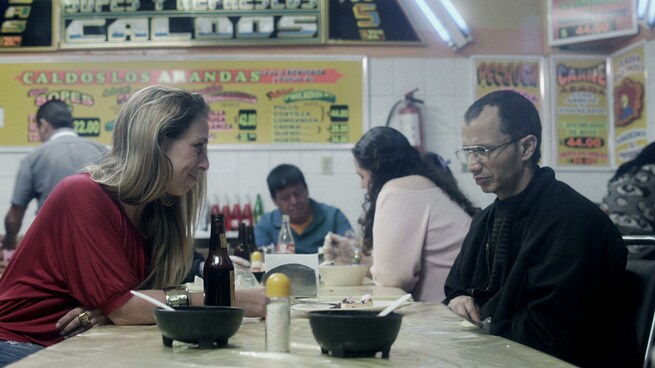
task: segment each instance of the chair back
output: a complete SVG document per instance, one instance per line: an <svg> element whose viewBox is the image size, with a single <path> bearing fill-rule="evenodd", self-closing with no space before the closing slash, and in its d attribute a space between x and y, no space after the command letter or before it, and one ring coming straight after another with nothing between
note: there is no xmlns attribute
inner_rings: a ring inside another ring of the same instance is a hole
<svg viewBox="0 0 655 368"><path fill-rule="evenodd" d="M655 326L655 260L639 259L628 259L626 268L630 279L630 284L634 286L637 297L637 301L635 318L636 326L637 338L639 350L643 357L643 368L649 367L652 346L654 342ZM628 245L647 245L655 247L655 236L645 236L641 237L633 236L624 236L624 242Z"/></svg>

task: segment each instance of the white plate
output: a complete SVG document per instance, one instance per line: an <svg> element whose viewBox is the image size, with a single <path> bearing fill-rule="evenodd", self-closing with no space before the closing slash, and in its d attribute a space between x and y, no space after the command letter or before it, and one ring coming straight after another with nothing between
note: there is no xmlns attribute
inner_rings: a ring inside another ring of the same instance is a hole
<svg viewBox="0 0 655 368"><path fill-rule="evenodd" d="M314 302L309 302L305 301L291 306L291 310L297 311L303 313L307 313L313 311L325 310L346 311L350 311L354 310L361 311L381 311L394 302L392 301L386 301L384 300L380 301L374 300L372 306L368 307L353 308L339 309L330 309L337 303L337 301L329 303L330 302L322 302L318 301ZM401 308L409 305L412 303L408 301L402 304L399 308Z"/></svg>

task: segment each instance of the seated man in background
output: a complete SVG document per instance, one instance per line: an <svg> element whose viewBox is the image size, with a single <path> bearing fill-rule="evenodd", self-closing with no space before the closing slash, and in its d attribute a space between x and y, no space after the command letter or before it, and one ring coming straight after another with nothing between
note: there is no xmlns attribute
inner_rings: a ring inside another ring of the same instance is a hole
<svg viewBox="0 0 655 368"><path fill-rule="evenodd" d="M273 211L264 214L256 225L255 230L255 238L258 247L276 243L281 226L281 220L282 214L287 214L290 218L291 227L295 243L295 253L316 253L319 247L323 246L324 238L329 231L343 236L351 227L349 221L339 209L317 202L309 197L308 188L302 173L295 165L283 164L274 168L267 177L267 184L273 201L278 208Z"/></svg>
<svg viewBox="0 0 655 368"><path fill-rule="evenodd" d="M624 293L627 284L625 271L627 252L619 232L609 219L596 205L556 178L553 169L538 166L541 142L541 124L538 111L528 99L513 91L497 91L480 98L466 111L462 128L463 147L457 150L458 158L464 163L483 192L496 194L497 200L475 217L445 284L445 304L492 334L511 339L580 366L636 366L638 357L633 318L629 316L631 302Z"/></svg>
<svg viewBox="0 0 655 368"><path fill-rule="evenodd" d="M39 210L53 189L64 177L73 174L87 164L100 158L106 150L105 146L99 143L79 137L73 130L73 117L66 103L59 100L50 100L38 108L36 116L36 122L40 140L45 143L36 149L22 160L17 176L10 207L5 219L5 235L1 245L3 250L10 254L17 245L17 236L21 228L24 215L30 201L37 198Z"/></svg>

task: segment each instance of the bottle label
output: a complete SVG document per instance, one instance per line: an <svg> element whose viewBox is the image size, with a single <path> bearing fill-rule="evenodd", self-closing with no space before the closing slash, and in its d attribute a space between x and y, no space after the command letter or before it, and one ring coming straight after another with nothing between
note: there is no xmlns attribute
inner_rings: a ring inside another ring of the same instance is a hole
<svg viewBox="0 0 655 368"><path fill-rule="evenodd" d="M276 251L279 253L283 254L287 253L291 254L295 253L295 244L293 243L278 243Z"/></svg>
<svg viewBox="0 0 655 368"><path fill-rule="evenodd" d="M225 233L221 233L219 237L220 243L221 248L223 248L227 249L228 245Z"/></svg>

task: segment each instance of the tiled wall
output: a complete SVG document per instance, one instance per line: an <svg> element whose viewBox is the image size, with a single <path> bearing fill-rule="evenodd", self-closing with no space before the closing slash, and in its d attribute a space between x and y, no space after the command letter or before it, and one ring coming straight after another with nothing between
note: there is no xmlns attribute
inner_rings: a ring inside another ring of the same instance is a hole
<svg viewBox="0 0 655 368"><path fill-rule="evenodd" d="M370 58L369 63L369 117L371 126L383 125L393 104L407 92L415 88L420 88L416 97L424 99L425 147L452 161L451 167L463 190L478 206L486 206L494 199L493 195L482 193L472 180L471 175L462 171L462 167L456 160L454 152L461 143L459 123L464 112L471 102L472 89L470 60L466 58L444 58L436 59L414 58ZM232 202L238 194L243 202L248 194L254 202L254 194L261 193L266 211L274 208L265 183L265 178L271 168L281 163L291 163L300 167L305 174L312 197L319 201L331 204L341 208L354 226L361 211L361 203L364 193L359 186L359 178L355 175L350 151L346 149L322 150L301 150L279 149L274 151L259 150L247 151L216 150L210 152L209 189L210 197L217 193L222 203L226 194ZM600 201L605 191L605 184L612 173L612 169L599 172L557 172L558 177L594 201ZM3 219L10 204L10 198L19 161L26 153L3 149L0 154L0 215ZM321 162L326 156L333 159L333 173L328 175L321 174ZM549 156L550 127L544 121L544 157ZM655 87L649 82L647 93L649 106L654 106ZM35 204L32 202L22 231L33 219ZM652 43L647 45L647 58L654 54ZM654 75L655 70L648 70L649 75ZM0 225L0 234L5 231Z"/></svg>

